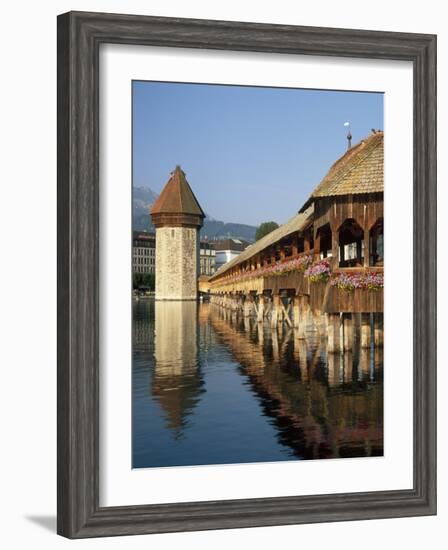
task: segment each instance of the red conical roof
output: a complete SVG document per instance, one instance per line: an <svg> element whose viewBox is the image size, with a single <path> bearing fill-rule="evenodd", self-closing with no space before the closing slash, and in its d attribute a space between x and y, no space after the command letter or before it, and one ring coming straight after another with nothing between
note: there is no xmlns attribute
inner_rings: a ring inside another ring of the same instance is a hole
<svg viewBox="0 0 448 550"><path fill-rule="evenodd" d="M151 215L164 214L183 214L197 216L204 218L205 214L199 204L191 188L186 179L185 174L181 169L180 166L176 166L175 170L171 173L170 178L159 196L151 208Z"/></svg>

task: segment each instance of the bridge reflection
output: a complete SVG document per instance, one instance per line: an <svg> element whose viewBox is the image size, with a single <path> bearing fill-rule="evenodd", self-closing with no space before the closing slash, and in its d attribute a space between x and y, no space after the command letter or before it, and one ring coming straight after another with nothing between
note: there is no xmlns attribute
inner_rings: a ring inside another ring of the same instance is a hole
<svg viewBox="0 0 448 550"><path fill-rule="evenodd" d="M310 326L305 338L298 330L285 324L273 328L269 322L260 323L256 320L212 304L198 304L194 302L151 302L134 304L134 394L140 397L141 391L156 404L165 428L179 441L188 439L199 424L209 438L210 430L206 430L208 414L212 425L214 409L206 399L207 385L213 370L225 369L228 377L240 381L258 407L259 415L271 426L278 445L288 450L288 456L304 459L371 456L383 454L382 348L364 349L358 343L351 351L343 353L327 353L325 340ZM227 431L234 431L234 439L238 440L240 428L235 423L235 412L227 410L228 418L219 419ZM228 386L221 388L217 399L233 401L224 393L230 391ZM205 449L220 435L214 432L210 441L200 441ZM254 420L241 414L237 422L250 424ZM195 463L207 464L207 458ZM149 428L141 426L143 435ZM223 362L222 349L227 359Z"/></svg>
<svg viewBox="0 0 448 550"><path fill-rule="evenodd" d="M315 333L307 332L307 338L303 339L296 329L283 326L274 329L267 323L261 323L233 312L211 305L209 309L210 322L216 335L231 351L234 359L240 366L240 373L246 377L257 396L264 412L278 428L278 436L282 444L289 446L297 457L308 459L381 455L383 449L382 348L363 349L359 346L352 351L339 354L326 352L326 342Z"/></svg>

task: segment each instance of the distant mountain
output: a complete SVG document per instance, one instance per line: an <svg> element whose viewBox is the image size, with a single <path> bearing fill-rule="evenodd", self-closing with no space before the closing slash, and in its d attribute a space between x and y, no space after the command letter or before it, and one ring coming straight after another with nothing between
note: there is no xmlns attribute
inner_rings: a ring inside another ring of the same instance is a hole
<svg viewBox="0 0 448 550"><path fill-rule="evenodd" d="M227 223L215 220L210 220L207 216L204 221L204 225L200 232L201 238L207 237L209 241L213 240L217 240L225 238L231 238L245 240L251 242L255 242L255 235L257 227L245 224L231 223Z"/></svg>
<svg viewBox="0 0 448 550"><path fill-rule="evenodd" d="M134 218L138 217L145 214L148 215L148 208L154 203L158 196L154 191L147 187L133 187L133 214Z"/></svg>
<svg viewBox="0 0 448 550"><path fill-rule="evenodd" d="M201 230L201 238L207 237L209 241L232 237L233 238L246 240L251 242L255 241L255 233L257 228L254 226L236 223L227 223L222 221L218 221L206 214L203 227ZM133 229L150 231L154 230L149 213L150 208L159 195L147 187L133 187Z"/></svg>

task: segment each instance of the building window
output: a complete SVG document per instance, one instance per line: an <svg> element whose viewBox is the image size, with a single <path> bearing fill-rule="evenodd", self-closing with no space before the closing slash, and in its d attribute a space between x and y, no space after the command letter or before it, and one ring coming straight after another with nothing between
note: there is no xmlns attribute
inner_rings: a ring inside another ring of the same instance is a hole
<svg viewBox="0 0 448 550"><path fill-rule="evenodd" d="M283 249L285 257L289 257L292 256L293 252L293 249L291 241L284 242Z"/></svg>
<svg viewBox="0 0 448 550"><path fill-rule="evenodd" d="M319 240L319 254L321 259L332 256L332 233L329 223L317 229L317 237Z"/></svg>
<svg viewBox="0 0 448 550"><path fill-rule="evenodd" d="M339 267L354 267L363 265L364 251L364 231L354 219L346 219L339 229Z"/></svg>
<svg viewBox="0 0 448 550"><path fill-rule="evenodd" d="M369 240L370 248L370 265L374 266L377 265L383 265L384 261L384 243L383 222L383 218L380 218L374 225L370 230Z"/></svg>
<svg viewBox="0 0 448 550"><path fill-rule="evenodd" d="M275 259L275 261L279 261L280 259L280 246L276 246L275 249L274 253Z"/></svg>

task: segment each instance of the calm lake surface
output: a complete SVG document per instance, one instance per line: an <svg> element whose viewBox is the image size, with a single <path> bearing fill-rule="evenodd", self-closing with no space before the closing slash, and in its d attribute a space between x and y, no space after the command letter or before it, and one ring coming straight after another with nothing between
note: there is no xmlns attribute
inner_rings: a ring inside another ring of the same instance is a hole
<svg viewBox="0 0 448 550"><path fill-rule="evenodd" d="M268 326L207 303L158 302L148 299L133 302L133 468L260 462L308 459L377 456L383 454L383 378L382 349L358 350L343 354L326 354L325 339L319 339L317 332L308 331L306 340L296 338L296 332L285 325L274 331Z"/></svg>

